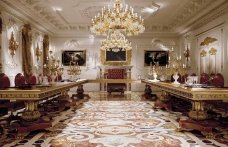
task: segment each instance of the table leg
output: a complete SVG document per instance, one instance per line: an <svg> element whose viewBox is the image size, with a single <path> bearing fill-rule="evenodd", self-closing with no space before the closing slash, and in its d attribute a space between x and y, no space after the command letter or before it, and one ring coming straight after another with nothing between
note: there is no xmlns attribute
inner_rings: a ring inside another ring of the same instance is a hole
<svg viewBox="0 0 228 147"><path fill-rule="evenodd" d="M68 93L69 91L70 90L65 90L67 91L62 92L61 98L65 100L66 100L70 101L70 97Z"/></svg>
<svg viewBox="0 0 228 147"><path fill-rule="evenodd" d="M204 109L204 102L202 101L192 101L192 110L188 113L189 117L193 119L194 120L203 120L207 119L208 116L206 111Z"/></svg>
<svg viewBox="0 0 228 147"><path fill-rule="evenodd" d="M25 104L25 111L23 112L21 117L25 120L30 121L36 120L36 119L40 118L41 115L39 111L38 110L37 105L38 107L38 101L26 101Z"/></svg>
<svg viewBox="0 0 228 147"><path fill-rule="evenodd" d="M155 101L154 107L157 108L165 108L167 110L171 110L170 100L170 96L167 92L163 91L162 92L160 96L158 96L158 100Z"/></svg>

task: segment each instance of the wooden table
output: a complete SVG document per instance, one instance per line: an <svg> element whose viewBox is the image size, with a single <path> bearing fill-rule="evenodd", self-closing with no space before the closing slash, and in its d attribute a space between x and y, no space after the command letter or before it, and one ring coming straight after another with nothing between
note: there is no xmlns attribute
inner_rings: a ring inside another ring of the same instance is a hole
<svg viewBox="0 0 228 147"><path fill-rule="evenodd" d="M192 105L192 107L188 114L190 118L185 120L180 119L179 122L179 126L178 130L192 129L199 130L204 135L208 138L213 138L213 128L217 127L218 126L218 122L211 120L207 120L208 116L207 112L205 109L205 103L209 101L218 101L227 102L228 100L228 88L195 88L185 87L182 85L176 85L171 83L159 82L153 82L149 80L142 80L142 82L157 88L161 90L163 94L159 99L161 100L156 102L160 103L162 101L166 103L169 102L170 96L168 95L173 95L180 98L191 101ZM165 98L168 97L167 99Z"/></svg>
<svg viewBox="0 0 228 147"><path fill-rule="evenodd" d="M130 86L131 84L129 83L141 83L141 80L129 79L88 79L88 83L100 83L100 90L108 91L107 90L107 83L126 83L127 85L127 89L125 90L130 91L131 91L131 86ZM104 86L101 86L102 85Z"/></svg>
<svg viewBox="0 0 228 147"><path fill-rule="evenodd" d="M49 98L52 96L59 94L63 95L61 96L67 99L69 98L68 91L72 88L79 85L83 84L87 82L87 80L79 80L75 82L56 82L56 84L44 86L40 85L35 85L28 89L10 88L0 90L0 100L10 100L23 101L25 104L25 111L23 111L22 116L23 119L26 120L35 120L39 118L41 114L40 113L37 108L39 101L41 101Z"/></svg>
<svg viewBox="0 0 228 147"><path fill-rule="evenodd" d="M165 92L172 95L186 99L191 101L192 105L192 108L190 112L189 113L189 117L195 120L204 120L208 117L207 113L204 108L205 101L222 101L227 102L228 100L228 88L196 88L184 87L182 84L178 85L170 83L160 82L153 82L150 80L142 80L142 83L145 83L160 89Z"/></svg>

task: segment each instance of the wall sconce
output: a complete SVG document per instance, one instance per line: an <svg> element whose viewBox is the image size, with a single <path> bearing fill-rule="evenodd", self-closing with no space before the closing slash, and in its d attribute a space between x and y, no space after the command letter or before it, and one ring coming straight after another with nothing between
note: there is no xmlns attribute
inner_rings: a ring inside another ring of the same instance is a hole
<svg viewBox="0 0 228 147"><path fill-rule="evenodd" d="M37 58L37 61L39 61L42 53L40 49L39 50L39 46L37 42L37 48L36 46L35 54Z"/></svg>
<svg viewBox="0 0 228 147"><path fill-rule="evenodd" d="M190 49L188 48L188 44L187 47L185 51L184 52L184 56L186 60L187 63L186 64L187 67L189 67L190 55Z"/></svg>
<svg viewBox="0 0 228 147"><path fill-rule="evenodd" d="M11 37L9 41L9 47L10 53L12 57L14 56L19 45L18 46L18 42L15 41L13 31L11 34Z"/></svg>

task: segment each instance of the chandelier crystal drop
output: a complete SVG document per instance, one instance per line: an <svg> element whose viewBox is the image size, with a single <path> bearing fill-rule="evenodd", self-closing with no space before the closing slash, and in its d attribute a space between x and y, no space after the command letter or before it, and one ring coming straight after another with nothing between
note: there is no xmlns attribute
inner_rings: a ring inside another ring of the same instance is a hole
<svg viewBox="0 0 228 147"><path fill-rule="evenodd" d="M109 29L117 29L124 30L127 36L137 35L144 32L145 30L144 21L141 17L140 15L138 18L138 14L134 12L133 8L126 5L124 9L121 2L121 0L115 0L114 6L112 11L110 8L102 8L102 12L97 14L93 20L92 18L92 24L90 29L92 33L96 34L97 35L104 35L104 36L108 35Z"/></svg>
<svg viewBox="0 0 228 147"><path fill-rule="evenodd" d="M117 52L121 50L130 50L132 49L131 44L131 42L127 40L123 34L118 30L114 30L116 31L110 33L104 41L102 41L101 45L101 49L104 50L111 50L115 52Z"/></svg>

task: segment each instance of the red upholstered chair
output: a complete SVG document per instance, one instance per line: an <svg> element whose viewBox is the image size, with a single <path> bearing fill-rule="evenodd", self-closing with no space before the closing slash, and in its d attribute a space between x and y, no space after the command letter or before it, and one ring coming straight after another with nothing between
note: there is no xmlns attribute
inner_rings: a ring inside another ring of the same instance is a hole
<svg viewBox="0 0 228 147"><path fill-rule="evenodd" d="M6 74L2 73L0 75L0 88L6 88L10 87L10 82L9 78Z"/></svg>
<svg viewBox="0 0 228 147"><path fill-rule="evenodd" d="M202 73L200 77L200 84L210 84L210 78L208 74L206 73Z"/></svg>
<svg viewBox="0 0 228 147"><path fill-rule="evenodd" d="M35 75L30 75L28 79L27 83L33 85L37 84L37 80Z"/></svg>
<svg viewBox="0 0 228 147"><path fill-rule="evenodd" d="M48 82L51 82L52 80L52 79L50 75L46 76L48 77Z"/></svg>
<svg viewBox="0 0 228 147"><path fill-rule="evenodd" d="M108 69L107 72L107 79L125 79L126 75L125 69L119 69L115 68L117 69ZM107 86L107 90L109 93L110 95L111 93L112 92L121 92L121 94L123 94L126 88L126 84L124 83L108 83Z"/></svg>
<svg viewBox="0 0 228 147"><path fill-rule="evenodd" d="M192 73L191 76L197 76L197 74L196 73Z"/></svg>
<svg viewBox="0 0 228 147"><path fill-rule="evenodd" d="M215 74L212 78L211 84L216 87L224 87L224 78L222 74L220 73L216 73L218 74Z"/></svg>
<svg viewBox="0 0 228 147"><path fill-rule="evenodd" d="M187 81L188 74L184 74L181 78L181 83L185 83L185 81Z"/></svg>
<svg viewBox="0 0 228 147"><path fill-rule="evenodd" d="M62 80L62 76L59 74L58 74L55 79L55 81L61 81Z"/></svg>
<svg viewBox="0 0 228 147"><path fill-rule="evenodd" d="M3 73L0 73L0 89L4 89L10 87L10 81L7 75ZM0 100L0 116L6 115L8 112L8 106L10 102L9 100Z"/></svg>
<svg viewBox="0 0 228 147"><path fill-rule="evenodd" d="M24 85L25 85L26 81L24 75L23 75L20 73L18 73L15 77L14 82L16 87L18 87Z"/></svg>

